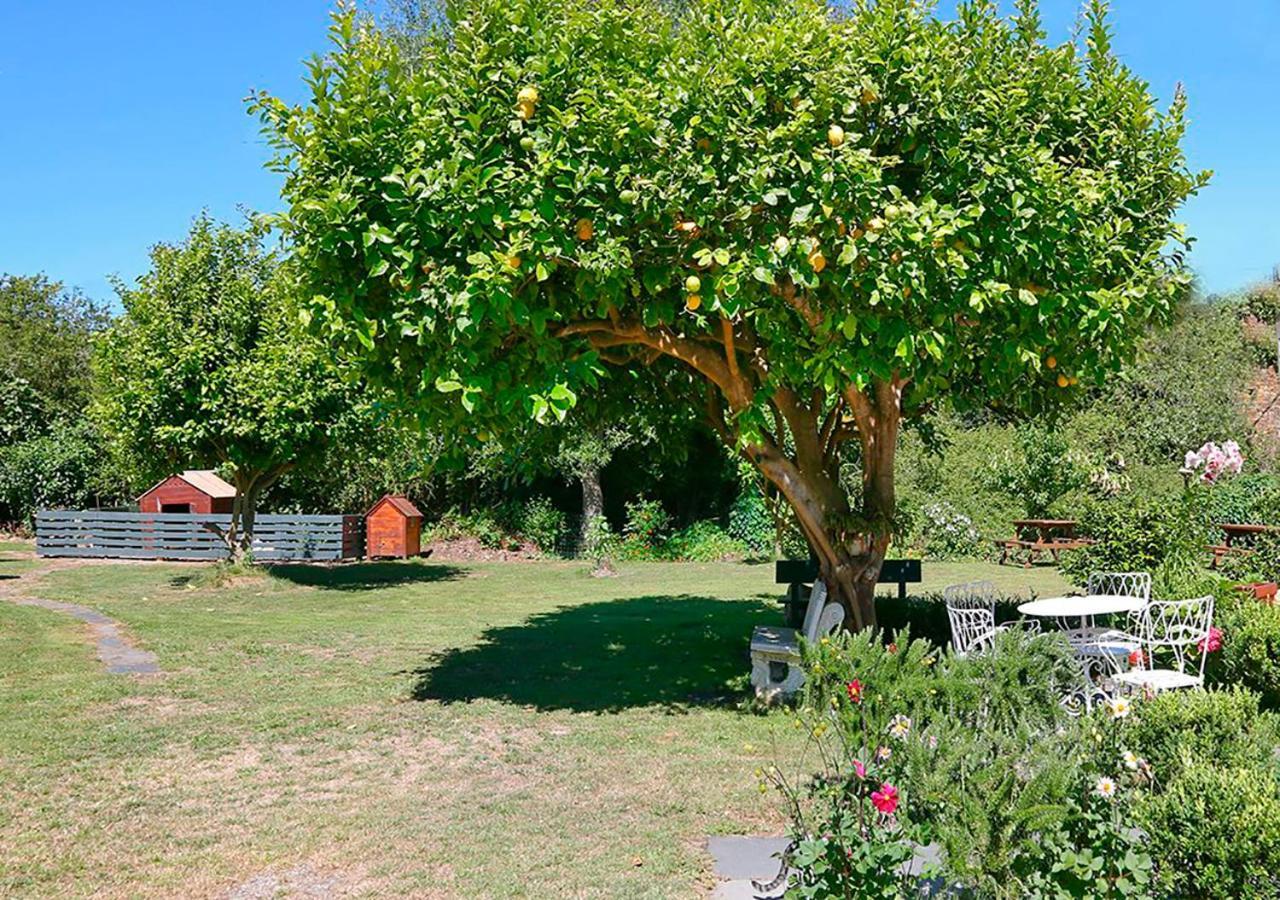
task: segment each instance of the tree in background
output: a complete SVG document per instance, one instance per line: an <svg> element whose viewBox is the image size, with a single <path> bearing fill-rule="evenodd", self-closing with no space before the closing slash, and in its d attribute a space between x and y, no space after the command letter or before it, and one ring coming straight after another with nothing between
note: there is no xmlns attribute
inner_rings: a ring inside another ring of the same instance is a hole
<svg viewBox="0 0 1280 900"><path fill-rule="evenodd" d="M93 338L110 321L105 308L81 294L43 276L0 275L0 416L0 523L28 527L38 507L83 506L105 485L104 460L97 437L82 419L89 388L88 364Z"/></svg>
<svg viewBox="0 0 1280 900"><path fill-rule="evenodd" d="M89 364L93 336L106 327L110 320L107 310L81 293L39 274L34 276L0 275L0 381L23 380L29 384L47 417L82 413L90 385Z"/></svg>
<svg viewBox="0 0 1280 900"><path fill-rule="evenodd" d="M234 558L243 558L250 548L258 496L287 471L318 458L330 441L341 442L356 413L355 391L341 380L321 345L300 330L292 277L263 246L264 232L257 224L241 230L200 216L181 244L158 244L151 252L151 269L132 287L116 285L125 313L99 340L94 360L94 417L116 452L131 465L139 480L153 480L187 467L222 467L236 488L231 526L224 536Z"/></svg>
<svg viewBox="0 0 1280 900"><path fill-rule="evenodd" d="M894 527L894 457L902 423L940 405L1024 415L1048 411L1117 371L1187 283L1175 210L1207 180L1187 169L1181 147L1185 102L1180 90L1169 112L1155 110L1145 85L1115 59L1102 0L1089 5L1085 47L1047 47L1033 0L1005 21L991 2L962 3L956 22L939 21L922 1L856 2L836 14L818 0L706 0L602 4L586 0L472 0L444 6L412 50L348 11L335 16L332 54L311 62L309 102L294 106L262 94L252 100L279 152L290 233L317 329L338 351L449 429L503 433L520 421L562 416L610 365L644 374L660 359L680 365L688 385L679 394L785 496L853 628L874 624L874 586ZM839 481L844 461L856 461L862 478L852 492Z"/></svg>

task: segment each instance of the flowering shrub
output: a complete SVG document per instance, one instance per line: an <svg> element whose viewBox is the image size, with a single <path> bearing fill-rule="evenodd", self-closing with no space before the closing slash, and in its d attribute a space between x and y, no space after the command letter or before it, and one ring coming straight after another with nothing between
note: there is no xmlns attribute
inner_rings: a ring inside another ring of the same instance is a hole
<svg viewBox="0 0 1280 900"><path fill-rule="evenodd" d="M1184 470L1196 475L1203 484L1214 484L1224 473L1239 474L1243 466L1244 460L1239 445L1234 441L1228 440L1220 447L1212 441L1204 443L1198 451L1187 451L1184 461Z"/></svg>
<svg viewBox="0 0 1280 900"><path fill-rule="evenodd" d="M970 517L960 512L946 500L926 504L922 509L918 523L919 537L924 553L928 558L941 560L977 557L981 547L981 535Z"/></svg>

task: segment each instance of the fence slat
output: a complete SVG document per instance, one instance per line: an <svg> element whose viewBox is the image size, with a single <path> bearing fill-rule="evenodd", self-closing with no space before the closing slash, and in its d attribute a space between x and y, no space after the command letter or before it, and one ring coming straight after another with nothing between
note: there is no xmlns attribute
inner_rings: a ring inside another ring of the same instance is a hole
<svg viewBox="0 0 1280 900"><path fill-rule="evenodd" d="M36 516L37 554L44 556L65 556L154 559L222 559L227 555L220 533L230 526L230 516L177 513L140 513L97 511L39 510ZM269 561L302 560L336 560L363 555L363 520L357 516L305 514L275 514L256 517L253 549L254 557Z"/></svg>

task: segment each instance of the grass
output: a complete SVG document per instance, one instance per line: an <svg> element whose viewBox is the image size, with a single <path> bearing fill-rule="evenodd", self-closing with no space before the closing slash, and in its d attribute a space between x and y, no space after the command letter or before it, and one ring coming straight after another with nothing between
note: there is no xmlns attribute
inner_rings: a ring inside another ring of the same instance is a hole
<svg viewBox="0 0 1280 900"><path fill-rule="evenodd" d="M623 564L618 578L592 579L580 563L441 565L420 561L321 568L294 566L219 580L195 565L97 565L56 570L39 584L39 596L85 604L123 621L134 638L159 656L165 675L137 678L105 675L79 625L54 612L0 604L0 895L219 896L230 890L326 895L698 897L713 884L700 841L711 833L777 833L784 823L776 797L758 793L753 770L799 748L786 712L759 713L748 704L746 641L753 624L779 619L771 566L731 564ZM995 575L1009 590L1034 584L1042 595L1061 586L1052 571L925 563L926 591L948 581ZM33 565L0 557L0 574Z"/></svg>

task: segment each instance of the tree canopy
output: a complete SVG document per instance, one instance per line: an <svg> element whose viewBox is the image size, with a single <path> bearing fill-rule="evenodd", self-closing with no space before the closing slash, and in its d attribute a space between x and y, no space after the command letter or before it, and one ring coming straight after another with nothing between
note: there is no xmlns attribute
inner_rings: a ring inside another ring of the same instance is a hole
<svg viewBox="0 0 1280 900"><path fill-rule="evenodd" d="M300 331L292 278L263 244L265 235L258 225L240 229L200 216L183 243L156 245L151 252L152 268L133 286L117 285L125 314L98 341L93 364L96 381L94 415L115 452L128 461L141 479L158 479L183 468L224 467L238 490L229 541L238 553L250 546L256 497L286 471L319 455L356 406L355 391L341 379L318 343Z"/></svg>
<svg viewBox="0 0 1280 900"><path fill-rule="evenodd" d="M987 0L962 3L952 22L917 0L856 1L837 13L818 0L635 0L465 0L451 4L408 43L347 11L335 15L332 52L310 63L310 97L300 106L261 94L252 100L279 152L290 233L316 331L370 375L450 427L492 431L562 415L610 364L658 373L773 482L791 505L829 583L857 626L874 621L871 592L892 532L894 451L901 422L941 404L1032 415L1055 407L1121 368L1148 327L1166 318L1187 280L1175 211L1207 178L1188 170L1183 155L1184 97L1160 113L1143 83L1115 58L1102 0L1089 4L1084 45L1046 46L1034 0L1008 20ZM837 474L848 459L861 467L862 489L850 497Z"/></svg>

